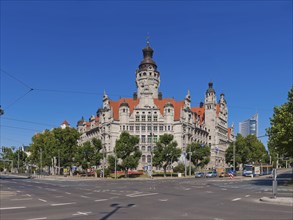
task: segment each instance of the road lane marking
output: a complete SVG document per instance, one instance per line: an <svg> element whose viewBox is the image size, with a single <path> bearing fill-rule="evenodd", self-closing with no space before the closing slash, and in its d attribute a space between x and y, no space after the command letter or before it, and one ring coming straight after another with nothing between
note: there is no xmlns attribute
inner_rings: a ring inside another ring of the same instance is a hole
<svg viewBox="0 0 293 220"><path fill-rule="evenodd" d="M13 201L17 201L28 200L32 200L32 198L23 198L21 199L10 199Z"/></svg>
<svg viewBox="0 0 293 220"><path fill-rule="evenodd" d="M245 195L245 197L249 197L251 195Z"/></svg>
<svg viewBox="0 0 293 220"><path fill-rule="evenodd" d="M39 217L41 218L37 218L27 219L28 220L40 220L47 219L47 217Z"/></svg>
<svg viewBox="0 0 293 220"><path fill-rule="evenodd" d="M0 210L4 210L17 209L22 209L27 207L3 207L5 208L0 208Z"/></svg>
<svg viewBox="0 0 293 220"><path fill-rule="evenodd" d="M221 190L228 190L226 188L222 188Z"/></svg>
<svg viewBox="0 0 293 220"><path fill-rule="evenodd" d="M47 202L47 200L39 199L37 199L43 202Z"/></svg>
<svg viewBox="0 0 293 220"><path fill-rule="evenodd" d="M31 195L29 194L27 194L25 195L31 197Z"/></svg>
<svg viewBox="0 0 293 220"><path fill-rule="evenodd" d="M168 201L168 199L159 199L159 201L166 202L164 201Z"/></svg>
<svg viewBox="0 0 293 220"><path fill-rule="evenodd" d="M51 206L61 206L65 205L76 204L76 202L73 202L69 203L63 203L51 204Z"/></svg>
<svg viewBox="0 0 293 220"><path fill-rule="evenodd" d="M65 197L61 195L59 195L54 197L59 198Z"/></svg>
<svg viewBox="0 0 293 220"><path fill-rule="evenodd" d="M89 198L91 197L87 196L81 195L82 198Z"/></svg>
<svg viewBox="0 0 293 220"><path fill-rule="evenodd" d="M135 197L147 196L159 194L157 193L146 193L142 194L133 194L125 195L132 198Z"/></svg>
<svg viewBox="0 0 293 220"><path fill-rule="evenodd" d="M67 194L72 194L69 192L64 192Z"/></svg>
<svg viewBox="0 0 293 220"><path fill-rule="evenodd" d="M87 215L93 212L79 212L79 211L76 213L72 215Z"/></svg>
<svg viewBox="0 0 293 220"><path fill-rule="evenodd" d="M241 200L241 198L236 198L231 201L234 201Z"/></svg>
<svg viewBox="0 0 293 220"><path fill-rule="evenodd" d="M22 191L15 191L19 193Z"/></svg>
<svg viewBox="0 0 293 220"><path fill-rule="evenodd" d="M96 202L105 201L109 199L99 199L97 200L93 200Z"/></svg>

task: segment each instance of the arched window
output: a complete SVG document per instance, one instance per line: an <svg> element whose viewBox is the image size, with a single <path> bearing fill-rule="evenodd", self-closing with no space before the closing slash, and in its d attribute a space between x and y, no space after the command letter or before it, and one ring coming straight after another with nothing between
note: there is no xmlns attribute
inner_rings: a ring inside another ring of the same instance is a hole
<svg viewBox="0 0 293 220"><path fill-rule="evenodd" d="M147 150L146 149L145 146L142 146L141 149L143 151Z"/></svg>
<svg viewBox="0 0 293 220"><path fill-rule="evenodd" d="M151 163L151 155L148 155L147 158L147 163Z"/></svg>
<svg viewBox="0 0 293 220"><path fill-rule="evenodd" d="M147 150L149 151L147 152L151 152L152 148L151 146L148 146Z"/></svg>
<svg viewBox="0 0 293 220"><path fill-rule="evenodd" d="M146 156L144 155L142 155L142 162L144 163L146 160Z"/></svg>

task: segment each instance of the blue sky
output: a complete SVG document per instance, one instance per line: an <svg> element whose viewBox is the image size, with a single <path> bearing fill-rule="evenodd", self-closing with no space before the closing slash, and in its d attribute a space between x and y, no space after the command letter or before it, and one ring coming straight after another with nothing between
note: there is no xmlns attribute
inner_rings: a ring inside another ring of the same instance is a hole
<svg viewBox="0 0 293 220"><path fill-rule="evenodd" d="M111 99L115 100L121 97L131 97L136 88L135 81L135 72L142 58L142 49L146 44L146 37L149 32L151 45L154 50L154 57L161 75L161 84L159 90L163 92L163 97L173 97L178 100L182 100L190 88L192 106L198 106L203 99L209 80L213 82L218 97L223 92L227 100L229 111L229 126L234 122L236 134L238 130L238 123L250 117L255 113L259 112L259 135L265 134L265 129L270 126L269 118L273 115L273 106L278 106L287 101L287 95L292 83L292 1L124 1L1 1L1 105L5 112L1 119L1 146L18 146L30 144L33 134L48 128L57 127L66 119L73 127L83 115L87 120L102 104L102 96L105 89ZM262 138L263 142L266 146L267 138Z"/></svg>

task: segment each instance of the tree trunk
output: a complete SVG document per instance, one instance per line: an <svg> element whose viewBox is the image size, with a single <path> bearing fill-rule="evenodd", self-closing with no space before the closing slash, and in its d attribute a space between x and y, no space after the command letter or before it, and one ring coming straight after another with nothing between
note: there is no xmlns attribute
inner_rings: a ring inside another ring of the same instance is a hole
<svg viewBox="0 0 293 220"><path fill-rule="evenodd" d="M164 172L164 177L166 177L166 172L167 166L163 166Z"/></svg>
<svg viewBox="0 0 293 220"><path fill-rule="evenodd" d="M125 169L125 178L128 178L128 169Z"/></svg>

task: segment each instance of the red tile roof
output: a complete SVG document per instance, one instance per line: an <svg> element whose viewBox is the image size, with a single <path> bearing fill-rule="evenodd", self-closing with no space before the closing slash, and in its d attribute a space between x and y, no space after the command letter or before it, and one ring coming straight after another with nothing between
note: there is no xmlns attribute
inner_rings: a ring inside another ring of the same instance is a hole
<svg viewBox="0 0 293 220"><path fill-rule="evenodd" d="M109 102L110 106L111 108L112 106L114 120L119 120L119 110L120 104L124 102L128 103L130 109L130 113L132 113L134 109L138 104L139 103L139 99L135 100L132 99L134 98L122 98L117 101L110 100Z"/></svg>
<svg viewBox="0 0 293 220"><path fill-rule="evenodd" d="M231 130L233 129L229 128L228 129L228 138L230 138L231 134Z"/></svg>
<svg viewBox="0 0 293 220"><path fill-rule="evenodd" d="M216 113L218 117L220 110L220 104L217 104L216 107Z"/></svg>
<svg viewBox="0 0 293 220"><path fill-rule="evenodd" d="M161 100L157 99L154 99L154 104L159 108L162 115L164 115L164 105L168 102L172 103L172 104L174 107L174 121L176 121L180 120L181 109L184 107L184 101L177 101L172 98L165 98Z"/></svg>
<svg viewBox="0 0 293 220"><path fill-rule="evenodd" d="M205 109L204 107L193 107L192 106L191 111L195 113L199 116L200 116L200 123L201 125L204 119Z"/></svg>
<svg viewBox="0 0 293 220"><path fill-rule="evenodd" d="M65 125L69 126L69 124L65 119L64 121L61 125L65 124Z"/></svg>
<svg viewBox="0 0 293 220"><path fill-rule="evenodd" d="M173 104L174 108L174 120L176 121L180 120L180 114L181 110L184 106L184 101L177 101L172 98L167 98L160 100L158 99L154 99L154 104L159 108L162 115L164 115L164 107L167 102L169 102ZM120 104L124 102L128 103L130 110L130 114L132 113L134 109L139 103L139 99L135 100L134 100L131 98L122 98L117 101L110 100L109 103L113 111L113 114L114 120L119 120L119 110Z"/></svg>

